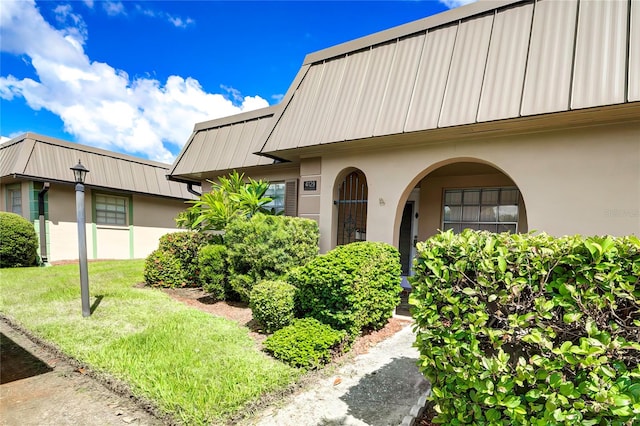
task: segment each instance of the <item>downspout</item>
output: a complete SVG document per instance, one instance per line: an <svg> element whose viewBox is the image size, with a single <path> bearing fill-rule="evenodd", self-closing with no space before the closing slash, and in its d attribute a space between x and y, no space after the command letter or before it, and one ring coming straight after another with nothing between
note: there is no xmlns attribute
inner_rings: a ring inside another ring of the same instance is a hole
<svg viewBox="0 0 640 426"><path fill-rule="evenodd" d="M192 194L196 196L200 197L202 194L197 191L193 189L193 185L195 185L191 182L188 182L187 185L187 191Z"/></svg>
<svg viewBox="0 0 640 426"><path fill-rule="evenodd" d="M46 237L45 207L44 199L45 195L48 191L50 187L50 182L44 182L43 187L38 194L38 205L39 223L40 245L40 252L43 265L47 266L48 262L47 244Z"/></svg>

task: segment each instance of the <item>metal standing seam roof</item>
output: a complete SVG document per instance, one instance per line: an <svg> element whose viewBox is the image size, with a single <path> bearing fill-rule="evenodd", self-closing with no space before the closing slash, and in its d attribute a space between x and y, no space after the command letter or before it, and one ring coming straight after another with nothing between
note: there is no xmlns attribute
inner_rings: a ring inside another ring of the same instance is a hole
<svg viewBox="0 0 640 426"><path fill-rule="evenodd" d="M308 55L273 119L273 128L267 135L260 153L277 156L278 151L344 141L601 106L640 101L640 0L542 0L512 1L481 1Z"/></svg>
<svg viewBox="0 0 640 426"><path fill-rule="evenodd" d="M97 187L110 190L131 192L187 200L195 197L187 191L186 185L166 180L170 165L137 158L87 146L63 141L31 133L27 133L0 145L0 177L12 177L43 181L74 183L71 169L79 160L90 170L86 178L86 184L90 187Z"/></svg>
<svg viewBox="0 0 640 426"><path fill-rule="evenodd" d="M273 164L273 159L253 154L262 147L266 133L271 128L274 114L280 107L275 106L196 124L192 134L171 168L170 175L174 178L180 176L193 179L194 174L208 172L214 170L222 171L262 165Z"/></svg>

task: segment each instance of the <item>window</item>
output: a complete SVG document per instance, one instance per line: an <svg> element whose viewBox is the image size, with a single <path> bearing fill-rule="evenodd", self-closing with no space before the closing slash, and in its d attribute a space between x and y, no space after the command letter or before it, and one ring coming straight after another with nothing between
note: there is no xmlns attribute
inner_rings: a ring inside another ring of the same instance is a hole
<svg viewBox="0 0 640 426"><path fill-rule="evenodd" d="M281 183L271 183L268 188L264 195L267 197L272 198L272 201L264 205L264 208L268 210L272 210L274 214L279 214L285 211L285 182Z"/></svg>
<svg viewBox="0 0 640 426"><path fill-rule="evenodd" d="M108 225L127 226L127 198L98 194L95 195L95 222L99 225Z"/></svg>
<svg viewBox="0 0 640 426"><path fill-rule="evenodd" d="M7 186L7 211L20 215L22 215L22 197L21 188L20 184L13 185Z"/></svg>
<svg viewBox="0 0 640 426"><path fill-rule="evenodd" d="M486 230L492 232L517 232L519 214L518 210L519 198L519 192L517 188L476 188L472 189L465 189L445 190L444 195L443 224L443 230L451 229L457 233L467 228L478 230Z"/></svg>

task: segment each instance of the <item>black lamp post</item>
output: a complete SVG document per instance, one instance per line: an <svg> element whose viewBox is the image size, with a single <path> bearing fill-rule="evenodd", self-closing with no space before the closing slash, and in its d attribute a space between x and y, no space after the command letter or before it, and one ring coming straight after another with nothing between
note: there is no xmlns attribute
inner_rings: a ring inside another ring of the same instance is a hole
<svg viewBox="0 0 640 426"><path fill-rule="evenodd" d="M82 311L83 318L91 315L90 308L90 303L88 277L87 256L85 218L84 185L85 178L89 170L81 164L80 159L78 164L71 168L74 174L76 184L75 188L76 192L76 202L78 233L79 261L81 291Z"/></svg>

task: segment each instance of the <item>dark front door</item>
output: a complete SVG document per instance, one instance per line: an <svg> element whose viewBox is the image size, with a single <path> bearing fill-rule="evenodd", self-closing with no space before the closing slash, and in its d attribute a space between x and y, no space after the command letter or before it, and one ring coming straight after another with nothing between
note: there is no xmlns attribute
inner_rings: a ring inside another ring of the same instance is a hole
<svg viewBox="0 0 640 426"><path fill-rule="evenodd" d="M411 268L412 237L412 221L414 206L414 201L408 201L405 205L403 212L402 219L400 227L399 242L400 259L402 268L402 276L408 276Z"/></svg>

